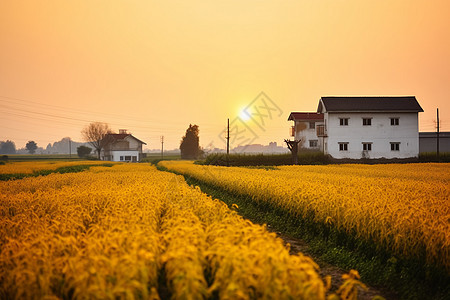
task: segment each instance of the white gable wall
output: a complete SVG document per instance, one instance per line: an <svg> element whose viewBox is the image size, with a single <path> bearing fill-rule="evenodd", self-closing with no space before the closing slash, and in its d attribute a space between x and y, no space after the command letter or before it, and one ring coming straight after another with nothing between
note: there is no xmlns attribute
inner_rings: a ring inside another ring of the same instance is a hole
<svg viewBox="0 0 450 300"><path fill-rule="evenodd" d="M124 139L129 142L129 149L138 150L140 149L142 152L142 143L137 140L131 136L128 136Z"/></svg>
<svg viewBox="0 0 450 300"><path fill-rule="evenodd" d="M308 121L302 121L296 120L295 122L294 120L295 132L295 140L301 140L300 145L301 148L316 150L322 149L322 139L317 137L316 129L318 125L323 125L323 121L312 120ZM310 140L315 140L318 142L318 146L314 148L310 148ZM310 122L314 122L315 124L315 128L310 128Z"/></svg>
<svg viewBox="0 0 450 300"><path fill-rule="evenodd" d="M383 113L379 112L371 113L332 113L325 113L324 118L328 136L325 141L325 152L336 158L344 158L359 159L364 157L371 158L404 158L417 157L419 153L418 120L418 113ZM363 143L372 143L372 147L371 151L363 151ZM391 151L391 142L400 143L398 151ZM339 143L347 143L348 151L339 151ZM340 118L348 118L348 126L340 126ZM363 118L371 118L371 126L363 126ZM399 125L391 126L391 118L399 118Z"/></svg>

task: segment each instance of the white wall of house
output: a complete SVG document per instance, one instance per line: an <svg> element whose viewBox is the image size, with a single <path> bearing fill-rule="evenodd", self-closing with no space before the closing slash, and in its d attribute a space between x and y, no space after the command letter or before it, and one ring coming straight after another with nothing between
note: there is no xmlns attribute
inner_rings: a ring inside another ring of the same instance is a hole
<svg viewBox="0 0 450 300"><path fill-rule="evenodd" d="M411 113L380 112L366 113L327 113L323 114L328 137L325 139L324 152L335 158L344 158L359 159L364 157L371 158L404 158L417 157L419 153L418 116L417 112ZM363 143L370 143L371 150L363 151ZM340 118L348 118L348 125L340 125ZM399 122L398 125L391 125L391 118L398 118ZM399 143L398 150L391 150L391 143ZM371 125L363 125L363 118L371 119ZM347 143L347 150L340 150L340 143Z"/></svg>
<svg viewBox="0 0 450 300"><path fill-rule="evenodd" d="M129 149L138 150L140 150L142 153L142 143L137 140L131 136L128 136L124 139L129 142Z"/></svg>
<svg viewBox="0 0 450 300"><path fill-rule="evenodd" d="M123 151L111 151L112 159L111 161L139 161L139 151L135 150L125 150L127 151L121 150ZM135 157L135 160L133 160L133 157Z"/></svg>
<svg viewBox="0 0 450 300"><path fill-rule="evenodd" d="M105 147L101 152L101 159L111 161L128 161L135 162L139 161L142 157L142 146L143 142L140 141L134 137L129 135L121 139L117 139L112 143Z"/></svg>
<svg viewBox="0 0 450 300"><path fill-rule="evenodd" d="M324 122L311 120L309 121L301 121L297 120L294 122L295 126L294 131L295 137L294 135L295 140L301 140L300 144L299 144L301 148L305 149L318 150L322 150L322 139L317 137L316 130L317 125L323 125ZM317 146L315 147L311 145L310 141L317 141ZM311 126L311 122L315 123L314 127Z"/></svg>

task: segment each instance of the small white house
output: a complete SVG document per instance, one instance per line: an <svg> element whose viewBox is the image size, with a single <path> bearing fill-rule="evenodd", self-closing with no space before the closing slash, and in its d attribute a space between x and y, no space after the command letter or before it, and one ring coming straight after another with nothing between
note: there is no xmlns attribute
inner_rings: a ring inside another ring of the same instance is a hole
<svg viewBox="0 0 450 300"><path fill-rule="evenodd" d="M143 145L147 143L140 140L123 130L121 130L119 134L108 134L105 138L109 140L107 144L101 151L101 159L111 161L134 162L140 161L143 157Z"/></svg>
<svg viewBox="0 0 450 300"><path fill-rule="evenodd" d="M322 97L319 101L317 112L324 115L323 125L316 126L317 139L322 140L324 153L328 154L337 159L346 158L356 159L363 158L405 158L418 157L419 151L418 112L424 112L414 96L405 97Z"/></svg>
<svg viewBox="0 0 450 300"><path fill-rule="evenodd" d="M318 138L316 131L319 126L323 126L324 122L324 116L322 113L310 112L292 112L289 116L288 121L294 121L294 126L291 127L291 136L296 140L300 140L299 147L300 149L321 150L323 149L322 140Z"/></svg>

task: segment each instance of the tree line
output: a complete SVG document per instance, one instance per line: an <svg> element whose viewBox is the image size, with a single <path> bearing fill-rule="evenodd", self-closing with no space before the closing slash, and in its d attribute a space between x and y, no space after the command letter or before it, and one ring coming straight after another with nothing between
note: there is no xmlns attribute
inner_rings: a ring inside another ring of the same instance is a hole
<svg viewBox="0 0 450 300"><path fill-rule="evenodd" d="M5 140L7 141L0 141L0 154L16 154L18 150L17 151L16 146L14 142L10 140ZM37 143L33 141L29 141L26 145L25 148L30 154L34 154L36 150L37 149L38 149Z"/></svg>
<svg viewBox="0 0 450 300"><path fill-rule="evenodd" d="M88 155L92 152L92 148L88 147L83 143L75 142L71 141L67 136L60 141L54 142L53 145L49 143L46 148L39 147L36 142L32 140L28 141L24 148L18 149L13 141L9 140L4 141L0 141L0 155L23 154L27 153L34 154L39 151L40 153L53 154L60 154L77 153L80 157L84 157Z"/></svg>

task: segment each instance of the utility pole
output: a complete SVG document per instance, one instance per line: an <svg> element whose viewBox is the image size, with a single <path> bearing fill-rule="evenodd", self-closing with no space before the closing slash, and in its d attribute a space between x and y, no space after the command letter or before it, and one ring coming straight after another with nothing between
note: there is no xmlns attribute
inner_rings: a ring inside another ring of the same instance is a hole
<svg viewBox="0 0 450 300"><path fill-rule="evenodd" d="M163 159L163 155L164 157L163 152L164 136L161 136L161 159Z"/></svg>
<svg viewBox="0 0 450 300"><path fill-rule="evenodd" d="M227 138L226 136L227 142L227 167L229 167L229 142L230 138L229 123L229 117L227 120Z"/></svg>
<svg viewBox="0 0 450 300"><path fill-rule="evenodd" d="M439 110L437 107L437 157L439 161L440 150L439 139L440 124L439 126Z"/></svg>

